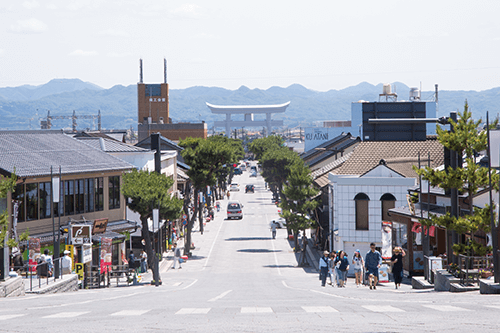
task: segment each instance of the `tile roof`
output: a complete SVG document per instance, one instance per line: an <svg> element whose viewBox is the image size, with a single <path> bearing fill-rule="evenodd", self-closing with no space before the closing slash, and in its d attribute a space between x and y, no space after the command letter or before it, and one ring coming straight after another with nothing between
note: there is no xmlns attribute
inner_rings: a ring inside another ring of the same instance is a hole
<svg viewBox="0 0 500 333"><path fill-rule="evenodd" d="M418 153L420 153L422 165L427 165L427 154L430 153L431 165L432 169L444 163L444 148L435 138L431 138L425 141L365 141L358 144L355 148L351 157L340 167L334 170L333 173L341 175L362 175L379 164L382 159L385 160L387 166L393 170L407 177L415 178L418 176L412 168L413 165L418 166Z"/></svg>
<svg viewBox="0 0 500 333"><path fill-rule="evenodd" d="M92 172L127 170L134 168L134 166L122 160L90 146L59 131L41 130L37 131L0 131L0 171L5 174L15 173L20 177L29 177L50 175L50 168L52 165L56 174L60 165L62 174L72 174Z"/></svg>
<svg viewBox="0 0 500 333"><path fill-rule="evenodd" d="M322 167L311 172L313 179L315 179L325 174L326 174L339 167L348 159L349 159L353 152L351 152L347 154Z"/></svg>
<svg viewBox="0 0 500 333"><path fill-rule="evenodd" d="M360 138L348 137L348 138L335 145L331 145L328 150L320 151L318 155L314 156L314 157L305 163L311 167L333 156L337 153L342 152L349 147L358 143L361 141Z"/></svg>
<svg viewBox="0 0 500 333"><path fill-rule="evenodd" d="M315 148L329 148L332 146L337 144L350 137L351 137L351 133L342 133L342 134L315 147L314 148L304 152L299 156L306 162L309 158L310 159L316 155L320 154L322 151Z"/></svg>
<svg viewBox="0 0 500 333"><path fill-rule="evenodd" d="M76 137L77 139L94 148L107 152L150 152L150 150L143 148L127 144L113 139L100 137Z"/></svg>

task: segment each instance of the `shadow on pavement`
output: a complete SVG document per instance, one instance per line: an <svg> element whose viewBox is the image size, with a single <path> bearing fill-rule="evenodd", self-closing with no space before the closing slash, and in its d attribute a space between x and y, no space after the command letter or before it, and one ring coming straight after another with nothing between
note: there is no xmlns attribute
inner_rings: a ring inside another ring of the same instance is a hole
<svg viewBox="0 0 500 333"><path fill-rule="evenodd" d="M269 237L237 237L235 238L228 238L224 240L227 241L245 241L250 240L248 241L255 240L270 240L273 238Z"/></svg>
<svg viewBox="0 0 500 333"><path fill-rule="evenodd" d="M297 266L291 265L265 265L262 267L271 268L297 268Z"/></svg>
<svg viewBox="0 0 500 333"><path fill-rule="evenodd" d="M240 249L242 250L237 250L237 252L254 253L268 253L279 252L283 252L280 250L262 249Z"/></svg>

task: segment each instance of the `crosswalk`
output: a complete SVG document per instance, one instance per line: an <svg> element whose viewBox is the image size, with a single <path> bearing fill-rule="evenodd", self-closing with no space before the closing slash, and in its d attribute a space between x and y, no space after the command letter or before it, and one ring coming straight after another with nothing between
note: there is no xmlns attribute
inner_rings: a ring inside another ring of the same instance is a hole
<svg viewBox="0 0 500 333"><path fill-rule="evenodd" d="M128 317L133 316L153 316L160 312L178 316L182 316L209 315L213 312L219 313L227 311L244 316L247 315L276 315L294 312L292 313L317 314L322 313L334 315L341 315L344 313L352 313L354 309L336 308L332 306L319 305L317 306L295 306L281 307L255 306L224 308L198 307L200 308L180 308L167 310L163 309L127 309L106 313L91 311L64 311L40 315L40 319L58 319L85 318L92 316ZM388 305L371 304L373 305L363 305L356 308L355 312L360 313L364 312L383 313L404 313L427 312L431 311L436 312L441 312L456 313L478 311L496 311L500 309L500 305L491 304L482 306L476 306L469 308L455 305L423 304L414 304L400 307ZM11 320L16 320L21 317L27 316L28 314L2 314L0 317L0 322L5 322ZM33 312L29 316L33 318Z"/></svg>

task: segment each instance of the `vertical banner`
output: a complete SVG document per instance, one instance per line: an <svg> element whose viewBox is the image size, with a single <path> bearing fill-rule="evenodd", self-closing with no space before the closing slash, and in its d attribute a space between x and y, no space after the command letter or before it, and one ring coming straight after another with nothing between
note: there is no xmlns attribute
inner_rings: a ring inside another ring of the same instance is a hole
<svg viewBox="0 0 500 333"><path fill-rule="evenodd" d="M104 273L109 271L111 267L112 257L112 239L103 237L101 239L101 256L100 260L101 266L101 273Z"/></svg>
<svg viewBox="0 0 500 333"><path fill-rule="evenodd" d="M37 262L41 255L40 244L40 239L38 238L30 238L28 243L29 245L29 259L30 271L34 272L36 269Z"/></svg>
<svg viewBox="0 0 500 333"><path fill-rule="evenodd" d="M52 178L53 199L54 204L55 203L58 203L60 198L60 178L56 177L57 178Z"/></svg>

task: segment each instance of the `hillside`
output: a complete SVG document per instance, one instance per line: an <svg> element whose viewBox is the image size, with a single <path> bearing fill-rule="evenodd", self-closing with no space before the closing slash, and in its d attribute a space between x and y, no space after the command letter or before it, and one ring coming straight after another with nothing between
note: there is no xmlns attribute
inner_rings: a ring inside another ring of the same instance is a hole
<svg viewBox="0 0 500 333"><path fill-rule="evenodd" d="M294 84L288 87L272 87L265 90L253 89L243 86L236 90L230 90L222 88L197 86L184 89L170 89L170 114L174 122L195 121L205 120L211 128L214 120L224 120L221 116L211 114L205 103L220 105L265 104L276 104L292 101L286 113L276 115L276 119L283 119L286 126L312 126L315 121L332 120L349 120L351 103L360 100L377 101L383 84L374 85L363 82L357 85L340 90L319 92L308 89L298 84ZM54 115L70 115L74 109L77 114L96 114L101 111L103 128L123 128L136 127L137 108L136 85L124 86L118 85L108 89L103 89L93 84L76 79L58 79L39 86L27 86L0 88L0 129L28 129L31 123L31 128L39 128L39 118L47 116L47 109ZM448 91L444 90L439 92L439 116L447 115L450 110L461 110L467 98L475 118L484 117L487 109L495 116L498 109L500 87L483 91ZM394 84L400 100L408 99L409 87L398 82ZM68 128L72 123L68 120L54 120L53 128ZM93 127L90 121L79 119L78 129ZM423 99L431 99L434 91L425 91L421 94Z"/></svg>

